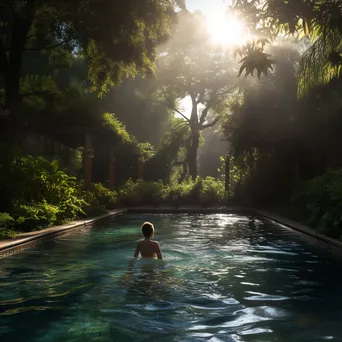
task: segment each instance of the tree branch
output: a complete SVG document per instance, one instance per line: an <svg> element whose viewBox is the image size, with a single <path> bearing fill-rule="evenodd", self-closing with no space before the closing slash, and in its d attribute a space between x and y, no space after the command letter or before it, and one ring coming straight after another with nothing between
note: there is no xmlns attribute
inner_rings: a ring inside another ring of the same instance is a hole
<svg viewBox="0 0 342 342"><path fill-rule="evenodd" d="M23 50L28 51L37 51L50 49L55 48L61 46L70 41L70 39L65 39L67 40L64 40L56 44L48 46L37 48L26 48Z"/></svg>
<svg viewBox="0 0 342 342"><path fill-rule="evenodd" d="M57 94L55 93L43 91L31 91L29 92L28 92L20 94L21 97L24 98L22 97L35 96L53 96Z"/></svg>
<svg viewBox="0 0 342 342"><path fill-rule="evenodd" d="M227 89L222 91L223 92L216 93L216 96L219 96L228 94L232 92L236 87L237 86L232 86Z"/></svg>
<svg viewBox="0 0 342 342"><path fill-rule="evenodd" d="M193 93L189 91L189 93L188 91L189 95L191 98L193 104L197 104L196 95Z"/></svg>
<svg viewBox="0 0 342 342"><path fill-rule="evenodd" d="M216 125L217 121L218 122L220 118L218 115L212 122L201 126L200 129L200 130L204 130L205 129L213 126Z"/></svg>
<svg viewBox="0 0 342 342"><path fill-rule="evenodd" d="M210 109L211 109L211 105L209 103L203 110L201 114L200 122L199 122L201 126L204 123Z"/></svg>
<svg viewBox="0 0 342 342"><path fill-rule="evenodd" d="M198 97L196 101L196 104L200 104L202 101L204 97L205 91L201 91L203 92L200 92Z"/></svg>
<svg viewBox="0 0 342 342"><path fill-rule="evenodd" d="M166 106L175 111L179 114L188 122L190 122L190 120L182 113L177 109L173 107L169 107L166 103L159 101L155 100L147 99L145 101L156 103L158 103Z"/></svg>
<svg viewBox="0 0 342 342"><path fill-rule="evenodd" d="M190 120L182 113L177 109L173 107L170 107L170 109L172 109L182 116L187 122L190 122ZM167 96L164 89L163 88L162 86L161 89L161 90L165 98L166 100L167 98Z"/></svg>
<svg viewBox="0 0 342 342"><path fill-rule="evenodd" d="M46 32L43 36L45 37L50 34L54 33L57 34L57 31L55 27L53 30ZM28 35L27 38L28 41L36 36L33 34L32 35Z"/></svg>

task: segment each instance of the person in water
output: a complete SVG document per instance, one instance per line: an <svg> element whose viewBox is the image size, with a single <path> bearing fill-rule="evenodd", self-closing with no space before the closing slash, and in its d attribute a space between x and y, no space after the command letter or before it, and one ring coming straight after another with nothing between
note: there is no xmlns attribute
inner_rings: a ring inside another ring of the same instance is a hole
<svg viewBox="0 0 342 342"><path fill-rule="evenodd" d="M155 258L162 259L162 256L159 244L157 241L152 240L152 239L154 235L154 228L153 224L149 222L146 222L141 226L142 232L145 238L143 240L139 241L136 247L135 253L134 256L135 258L139 257L139 252L143 258Z"/></svg>

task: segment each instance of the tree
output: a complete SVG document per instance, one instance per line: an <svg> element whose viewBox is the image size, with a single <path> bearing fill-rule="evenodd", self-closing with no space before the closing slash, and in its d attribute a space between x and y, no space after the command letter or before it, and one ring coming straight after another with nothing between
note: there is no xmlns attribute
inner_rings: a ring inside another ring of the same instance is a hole
<svg viewBox="0 0 342 342"><path fill-rule="evenodd" d="M87 58L88 76L95 90L102 93L119 82L125 75L135 75L139 72L150 72L153 68L153 63L156 45L167 37L170 27L176 18L175 6L178 5L183 8L184 4L182 0L154 0L144 1L138 0L117 2L113 0L51 0L47 1L39 0L3 0L0 6L1 15L0 20L0 71L4 77L4 106L9 109L11 115L15 120L18 113L21 100L20 87L23 62L27 51L42 51L51 55L73 53L83 54Z"/></svg>
<svg viewBox="0 0 342 342"><path fill-rule="evenodd" d="M156 81L151 78L146 78L138 77L134 79L130 78L123 81L121 85L109 91L102 100L100 106L106 112L115 112L119 120L123 122L131 134L132 134L141 142L148 142L159 148L161 137L170 127L170 114L168 108L163 104L145 100L146 89L156 88Z"/></svg>
<svg viewBox="0 0 342 342"><path fill-rule="evenodd" d="M179 23L173 32L171 40L160 49L160 56L157 62L157 68L156 77L160 85L157 94L158 98L163 100L169 108L177 112L184 119L184 123L190 127L190 133L186 143L186 157L184 161L188 166L190 175L194 180L197 176L197 155L200 142L201 132L205 129L214 126L219 120L221 113L227 110L227 99L236 89L237 85L232 63L231 52L213 45L205 28L203 16L199 13L195 14L184 13L180 19ZM192 105L190 119L176 108L175 102L188 96L190 97ZM211 116L212 120L207 119Z"/></svg>
<svg viewBox="0 0 342 342"><path fill-rule="evenodd" d="M204 142L203 146L199 150L198 162L199 166L199 174L201 178L212 177L217 178L221 176L220 167L221 169L222 163L221 158L225 156L228 152L228 147L220 128L216 126L217 127L212 127L203 131L203 136Z"/></svg>
<svg viewBox="0 0 342 342"><path fill-rule="evenodd" d="M272 67L272 61L269 55L264 53L265 37L270 40L275 39L280 32L284 34L297 34L299 38L306 37L312 39L312 44L305 53L302 59L299 72L301 90L308 90L320 83L324 83L341 76L342 58L342 3L338 0L270 0L264 1L236 0L233 7L238 14L243 17L248 17L249 29L257 38L245 46L240 52L243 57L240 75L244 70L247 74L256 69L260 75Z"/></svg>
<svg viewBox="0 0 342 342"><path fill-rule="evenodd" d="M277 61L275 69L268 77L258 82L252 79L250 85L244 89L243 96L235 100L231 107L232 114L227 116L222 122L223 131L232 148L232 153L235 159L240 162L240 168L248 171L249 176L246 181L245 188L247 192L243 198L256 201L259 205L266 200L270 203L289 196L295 182L295 174L299 159L304 155L305 150L299 130L299 104L297 98L297 79L296 75L299 56L296 50L283 47L271 50Z"/></svg>
<svg viewBox="0 0 342 342"><path fill-rule="evenodd" d="M172 116L170 117L171 127L170 131L166 132L161 139L161 145L156 154L147 162L146 166L147 176L146 180L156 181L161 179L168 184L173 181L183 182L187 175L187 168L184 162L186 142L189 137L189 126L185 124L183 119Z"/></svg>

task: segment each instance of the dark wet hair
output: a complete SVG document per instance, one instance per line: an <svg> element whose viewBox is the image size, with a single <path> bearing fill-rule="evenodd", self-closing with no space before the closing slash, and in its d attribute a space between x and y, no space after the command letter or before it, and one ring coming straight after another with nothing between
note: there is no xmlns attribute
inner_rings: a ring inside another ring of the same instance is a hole
<svg viewBox="0 0 342 342"><path fill-rule="evenodd" d="M154 229L154 228L153 224L149 222L145 222L142 226L142 232L145 238L150 238L152 236Z"/></svg>

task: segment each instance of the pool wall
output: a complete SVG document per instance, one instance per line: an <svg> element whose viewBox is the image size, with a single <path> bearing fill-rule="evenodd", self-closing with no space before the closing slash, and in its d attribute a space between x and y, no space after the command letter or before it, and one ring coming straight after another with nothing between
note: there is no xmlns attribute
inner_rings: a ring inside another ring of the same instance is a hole
<svg viewBox="0 0 342 342"><path fill-rule="evenodd" d="M48 240L55 239L76 229L84 227L90 227L101 221L115 216L124 214L126 211L124 208L119 210L112 211L107 214L94 218L75 222L71 224L64 225L50 228L40 231L31 233L31 236L25 237L21 237L12 240L8 240L4 242L0 241L0 259L14 254L22 251L26 249L34 247Z"/></svg>
<svg viewBox="0 0 342 342"><path fill-rule="evenodd" d="M265 219L267 219L273 223L279 225L297 232L300 234L305 236L319 246L328 250L335 254L342 256L342 242L336 239L334 239L319 233L315 230L299 223L279 216L268 212L263 210L251 209L251 211Z"/></svg>

